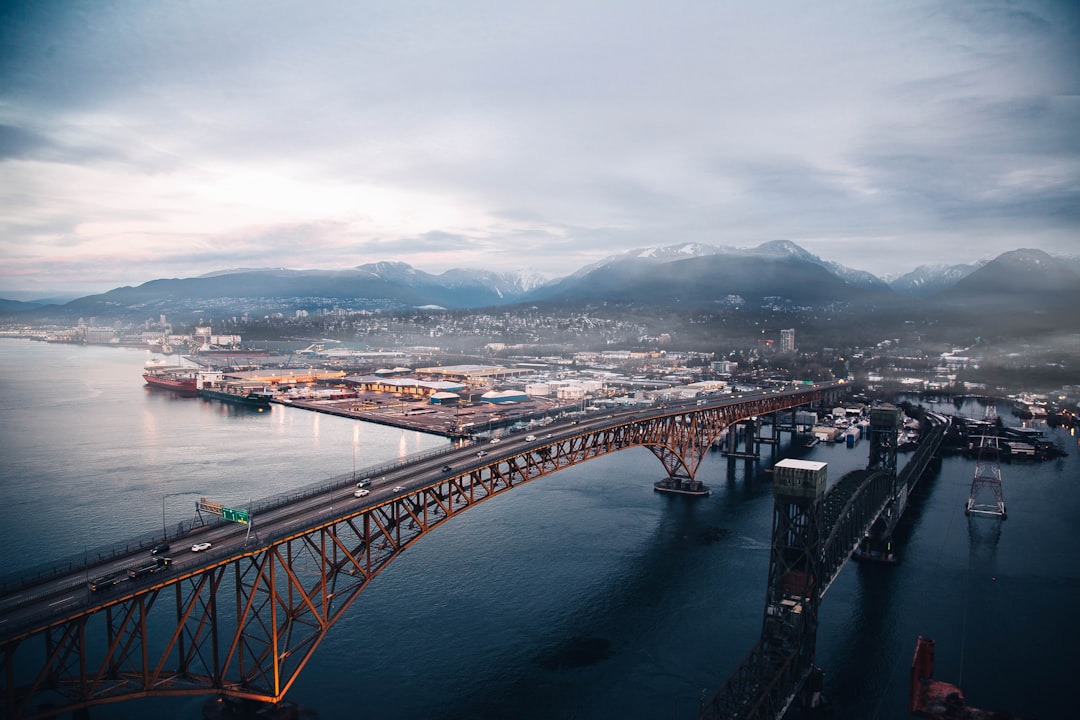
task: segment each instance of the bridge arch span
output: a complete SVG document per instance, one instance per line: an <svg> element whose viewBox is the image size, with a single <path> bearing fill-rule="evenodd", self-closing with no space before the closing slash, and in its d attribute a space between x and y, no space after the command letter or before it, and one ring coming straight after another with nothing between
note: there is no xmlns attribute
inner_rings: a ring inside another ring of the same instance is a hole
<svg viewBox="0 0 1080 720"><path fill-rule="evenodd" d="M421 482L360 508L340 507L317 522L308 518L262 531L257 544L187 572L159 573L127 583L110 599L90 596L84 608L3 643L1 656L6 678L2 701L7 718L40 718L136 697L212 694L273 703L282 701L324 637L369 584L407 548L458 514L527 482L592 459L632 447L646 447L660 459L669 475L694 476L711 444L734 422L822 399L825 389L810 394L766 396L730 405L675 407L641 416L595 417L560 435L462 462L429 482Z"/></svg>

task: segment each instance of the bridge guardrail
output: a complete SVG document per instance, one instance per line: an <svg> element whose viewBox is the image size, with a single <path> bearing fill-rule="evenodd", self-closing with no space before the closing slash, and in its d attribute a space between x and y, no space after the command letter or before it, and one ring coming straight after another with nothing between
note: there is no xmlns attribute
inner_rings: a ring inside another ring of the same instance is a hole
<svg viewBox="0 0 1080 720"><path fill-rule="evenodd" d="M248 506L253 515L288 505L304 498L352 486L358 478L378 476L417 462L456 452L464 445L459 443L410 455L403 458L331 477L328 481L321 481L254 501ZM0 591L8 592L61 575L90 567L91 552L85 552L0 579ZM37 605L41 610L23 616L16 624L6 625L3 635L9 638L28 628L72 612L71 603L55 607L45 607L38 601L61 594L54 590L20 598L15 603L8 605L5 611ZM161 536L149 534L93 550L94 563L152 547L163 540L177 540L190 532L191 528L180 522L178 532ZM273 533L257 536L256 544L247 547L243 552L258 554L287 536L301 534L319 524L318 520L298 520L276 528ZM121 591L114 589L93 593L82 582L75 582L66 591L85 592L85 599L78 600L78 610L109 601ZM203 554L201 568L194 573L204 572L207 567L236 556L235 548L220 546ZM131 583L125 596L136 594L167 579L159 576L122 580ZM701 405L687 401L652 407L665 413L709 409L715 404ZM610 416L610 410L598 408L593 411L582 413L583 419ZM216 517L203 524L212 527L225 523L223 519ZM732 398L720 398L729 402ZM513 428L503 431L514 432Z"/></svg>
<svg viewBox="0 0 1080 720"><path fill-rule="evenodd" d="M177 525L181 530L172 533L140 535L54 560L0 577L0 594L13 592L29 586L143 549L147 550L160 543L186 535L192 529L186 520ZM397 460L337 475L325 481L321 480L314 483L253 501L248 509L253 514L269 511L299 500L330 490L341 489L363 477L377 476L411 463L454 452L461 448L462 444L451 444L450 446L411 454ZM218 517L207 521L205 525L213 526L226 522ZM606 414L608 410L599 410L592 413L585 413L590 416Z"/></svg>
<svg viewBox="0 0 1080 720"><path fill-rule="evenodd" d="M6 594L66 574L144 549L148 550L160 543L183 537L191 531L191 525L182 521L178 526L180 530L174 533L140 535L62 558L0 577L0 593ZM392 462L388 462L341 474L325 481L321 481L253 501L249 507L253 515L257 512L265 512L326 491L344 488L356 482L357 478L379 475L412 463L451 453L459 449L460 444L411 454ZM227 522L216 516L206 522L206 526L215 526Z"/></svg>
<svg viewBox="0 0 1080 720"><path fill-rule="evenodd" d="M192 526L181 521L178 532L170 534L166 532L161 536L154 534L142 535L103 546L0 577L0 593L6 594L118 557L130 554L135 551L152 548L156 544L180 538L190 533ZM462 444L458 444L408 455L395 461L340 474L325 481L321 481L253 501L248 508L254 518L258 512L264 512L284 506L296 501L332 490L345 488L356 482L358 478L378 476L412 463L452 453L460 449ZM668 410L705 410L710 406L700 406L689 400L659 406ZM49 595L39 594L21 599L17 607L24 606ZM604 416L610 413L606 408L583 413L587 417ZM216 517L205 522L204 526L217 526L227 521ZM819 391L828 388L814 387ZM726 401L732 398L722 397Z"/></svg>
<svg viewBox="0 0 1080 720"><path fill-rule="evenodd" d="M167 569L161 574L155 574L142 578L125 578L119 584L92 593L86 585L73 586L74 591L85 593L88 605L92 599L104 604L115 596L124 594L122 589L130 589L133 594L146 587L168 581L173 570ZM276 527L273 532L257 534L257 540L244 548L243 552L255 554L264 552L287 536L301 534L319 524L318 520L296 520L285 526ZM20 632L37 626L51 619L66 616L71 611L69 606L60 606L23 616L14 624L5 624L0 635L3 639L16 635ZM201 560L207 566L213 566L217 561L236 558L239 554L234 546L219 545L201 553ZM6 608L10 610L32 605L53 595L44 593L20 598L19 602ZM210 567L202 567L196 574L207 571ZM213 524L224 524L224 520ZM347 477L351 480L352 472Z"/></svg>

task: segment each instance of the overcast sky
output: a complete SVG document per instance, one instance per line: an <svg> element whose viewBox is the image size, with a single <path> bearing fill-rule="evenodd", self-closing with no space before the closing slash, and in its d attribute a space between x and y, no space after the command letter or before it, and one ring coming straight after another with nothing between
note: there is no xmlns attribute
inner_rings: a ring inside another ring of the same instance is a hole
<svg viewBox="0 0 1080 720"><path fill-rule="evenodd" d="M435 274L454 267L534 271L558 277L618 251L692 241L746 248L785 238L828 260L881 275L906 272L923 263L962 263L1022 247L1080 255L1080 2L802 2L553 1L425 2L191 0L187 2L10 0L0 5L0 297L63 288L92 291L237 267L341 268L396 259Z"/></svg>

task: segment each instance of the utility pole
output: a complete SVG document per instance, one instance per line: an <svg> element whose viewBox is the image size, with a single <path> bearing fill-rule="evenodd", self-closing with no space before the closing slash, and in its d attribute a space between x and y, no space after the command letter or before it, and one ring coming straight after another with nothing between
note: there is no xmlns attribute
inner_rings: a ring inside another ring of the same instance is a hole
<svg viewBox="0 0 1080 720"><path fill-rule="evenodd" d="M163 541L167 541L168 537L166 520L165 499L168 497L184 496L192 493L162 493L162 505Z"/></svg>

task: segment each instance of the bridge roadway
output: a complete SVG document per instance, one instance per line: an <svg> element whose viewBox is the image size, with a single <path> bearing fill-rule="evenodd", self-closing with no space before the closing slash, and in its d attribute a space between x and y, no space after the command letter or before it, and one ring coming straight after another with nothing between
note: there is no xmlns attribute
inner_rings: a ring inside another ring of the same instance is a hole
<svg viewBox="0 0 1080 720"><path fill-rule="evenodd" d="M540 429L532 441L524 431L492 443L467 442L367 471L351 473L284 499L274 498L251 505L253 536L249 538L249 526L219 520L169 538L171 566L95 591L90 589L90 579L121 575L152 560L148 549L162 538L148 537L136 551L118 553L105 560L74 566L70 563L25 582L5 582L0 599L0 661L10 664L19 644L50 629L61 634L82 633L87 619L101 612L132 612L130 603L152 602L160 590L178 583L220 583L225 567L247 557L255 563L284 544L322 532L335 537L340 527L361 518L379 525L385 539L391 539L391 531L413 519L412 525L424 524L416 536L436 525L418 517L443 502L438 488L446 488L448 480L459 479L458 495L469 495L484 482L489 483L471 504L510 487L504 476L517 472L515 484L607 452L635 445L649 446L668 468L671 455L705 452L700 443L719 434L721 420L742 419L829 398L844 391L839 383L818 384L717 396L661 406L594 413L560 421ZM368 564L362 568L356 556L327 570L329 574L345 571L369 581L383 566L371 561L375 536L365 524L360 546L368 545ZM369 495L354 498L355 481L370 476ZM692 475L701 459L680 458L678 466ZM712 427L695 427L695 417L711 418ZM210 542L211 549L193 553L192 544ZM518 467L517 459L536 470L528 474ZM393 555L412 541L394 542ZM7 701L18 692L8 679ZM452 503L445 503L443 519L453 514ZM322 617L323 632L337 618ZM697 441L685 442L685 436L697 433ZM286 688L276 688L273 697L280 697ZM87 652L81 647L67 652Z"/></svg>
<svg viewBox="0 0 1080 720"><path fill-rule="evenodd" d="M487 466L546 444L553 444L585 433L634 422L714 408L748 404L763 398L791 397L832 387L836 384L820 383L791 389L758 391L716 396L702 404L692 400L653 407L599 412L558 422L543 428L535 441L526 441L526 432L509 436L493 444L463 443L443 452L427 453L375 470L367 497L353 497L355 479L372 475L371 470L348 474L320 492L253 513L255 535L259 538L309 530L389 501L446 478L446 465L456 474ZM15 633L112 599L115 595L166 577L199 572L226 559L249 553L262 542L247 543L248 527L240 523L216 522L168 539L172 564L145 582L133 582L113 590L89 591L90 579L113 576L142 565L150 557L147 550L161 539L149 537L138 550L114 556L106 561L83 565L39 583L0 594L0 639L9 639ZM213 544L210 551L190 552L191 545L206 542ZM479 450L486 452L483 458L476 457Z"/></svg>

